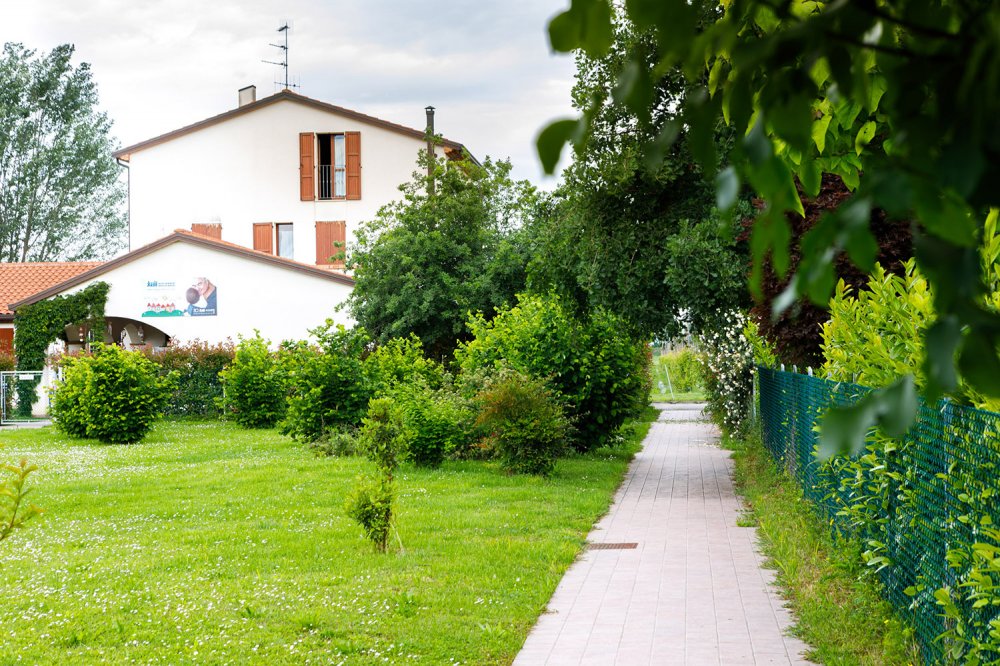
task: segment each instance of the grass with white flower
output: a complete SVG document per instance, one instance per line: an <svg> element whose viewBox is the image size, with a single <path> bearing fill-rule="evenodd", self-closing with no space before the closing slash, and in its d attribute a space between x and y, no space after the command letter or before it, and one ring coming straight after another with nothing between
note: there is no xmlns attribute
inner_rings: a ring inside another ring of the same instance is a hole
<svg viewBox="0 0 1000 666"><path fill-rule="evenodd" d="M506 475L490 462L450 462L432 472L404 465L399 476L398 528L405 550L378 555L343 511L343 498L369 463L360 458L320 458L273 431L247 431L229 424L161 423L142 445L112 446L65 438L49 428L2 433L2 459L28 458L40 468L32 478L32 500L47 512L0 545L0 627L0 663L332 663L503 664L510 663L565 570L579 552L590 527L605 510L649 424L642 423L624 445L560 461L551 479Z"/></svg>

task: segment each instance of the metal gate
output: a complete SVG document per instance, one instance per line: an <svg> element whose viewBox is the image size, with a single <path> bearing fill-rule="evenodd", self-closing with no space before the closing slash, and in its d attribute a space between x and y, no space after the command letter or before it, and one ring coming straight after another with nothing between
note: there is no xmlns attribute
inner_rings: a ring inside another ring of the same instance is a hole
<svg viewBox="0 0 1000 666"><path fill-rule="evenodd" d="M2 371L0 375L0 425L11 423L34 421L39 419L32 415L32 407L37 400L37 388L41 382L43 373L39 371Z"/></svg>

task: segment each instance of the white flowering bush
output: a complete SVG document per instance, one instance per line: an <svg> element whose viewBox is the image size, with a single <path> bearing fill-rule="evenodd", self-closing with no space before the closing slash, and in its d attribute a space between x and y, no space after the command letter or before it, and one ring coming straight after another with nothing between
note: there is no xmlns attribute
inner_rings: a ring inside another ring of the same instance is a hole
<svg viewBox="0 0 1000 666"><path fill-rule="evenodd" d="M750 323L743 312L731 311L722 316L720 329L703 333L700 343L706 391L708 395L708 410L723 429L731 433L740 433L749 420L755 367L754 347L745 333Z"/></svg>

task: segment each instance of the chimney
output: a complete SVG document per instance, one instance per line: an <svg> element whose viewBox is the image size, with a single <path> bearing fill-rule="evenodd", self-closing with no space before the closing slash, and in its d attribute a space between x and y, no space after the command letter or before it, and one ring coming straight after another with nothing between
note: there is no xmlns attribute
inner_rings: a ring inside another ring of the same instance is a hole
<svg viewBox="0 0 1000 666"><path fill-rule="evenodd" d="M239 89L238 94L239 108L256 101L256 88L255 84Z"/></svg>
<svg viewBox="0 0 1000 666"><path fill-rule="evenodd" d="M433 176L435 149L434 151L434 116L435 108L432 106L425 107L426 115L426 133L427 139L428 169L428 193L433 195L434 189Z"/></svg>

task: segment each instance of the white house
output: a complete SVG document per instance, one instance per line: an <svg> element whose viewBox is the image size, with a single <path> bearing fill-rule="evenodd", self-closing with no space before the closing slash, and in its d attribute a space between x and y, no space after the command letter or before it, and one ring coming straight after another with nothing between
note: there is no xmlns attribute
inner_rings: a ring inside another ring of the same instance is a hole
<svg viewBox="0 0 1000 666"><path fill-rule="evenodd" d="M100 280L110 285L104 314L107 328L99 338L129 347L140 345L165 346L169 341L188 342L196 340L212 343L253 335L255 329L275 344L283 340L307 339L309 331L330 318L347 326L354 325L349 315L336 309L350 295L354 282L350 277L339 272L256 251L185 230L180 230L108 262L101 263L10 305L11 310L48 298L75 293ZM65 332L71 350L83 344L86 334L69 326Z"/></svg>
<svg viewBox="0 0 1000 666"><path fill-rule="evenodd" d="M342 242L350 242L359 223L373 218L379 207L400 197L398 186L412 178L420 151L432 149L437 154L460 160L465 150L461 144L446 140L428 145L428 131L433 134L433 107L427 107L428 128L420 131L287 91L256 101L254 86L239 91L240 107L120 150L114 155L128 170L129 191L130 249L146 245L181 227L239 245L313 265L333 267Z"/></svg>

